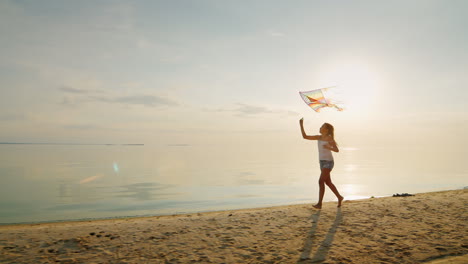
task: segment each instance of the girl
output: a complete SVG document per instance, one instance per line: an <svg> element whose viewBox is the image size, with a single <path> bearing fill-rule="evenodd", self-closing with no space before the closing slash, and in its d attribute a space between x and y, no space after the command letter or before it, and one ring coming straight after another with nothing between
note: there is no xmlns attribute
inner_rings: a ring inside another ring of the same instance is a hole
<svg viewBox="0 0 468 264"><path fill-rule="evenodd" d="M303 118L301 118L300 121L301 132L304 139L311 140L317 140L318 142L319 158L321 173L319 181L319 199L318 203L313 207L317 209L321 209L323 197L325 192L325 184L331 189L338 199L338 207L341 207L341 204L344 198L345 197L341 196L334 184L332 183L330 173L334 166L334 161L332 151L339 152L338 146L334 139L334 128L330 123L325 123L321 126L320 131L320 135L309 136L305 132L303 125Z"/></svg>

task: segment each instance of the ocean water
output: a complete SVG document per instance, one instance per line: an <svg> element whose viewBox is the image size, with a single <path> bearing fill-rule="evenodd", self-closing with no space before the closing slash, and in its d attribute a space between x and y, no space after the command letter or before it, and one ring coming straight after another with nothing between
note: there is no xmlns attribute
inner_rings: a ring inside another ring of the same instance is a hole
<svg viewBox="0 0 468 264"><path fill-rule="evenodd" d="M172 214L260 207L317 202L319 169L315 143L284 145L266 144L262 145L246 144L243 148L233 143L229 146L200 145L75 145L0 144L0 224L90 219ZM397 193L413 193L462 188L467 185L468 165L463 160L467 153L449 155L443 151L421 147L403 148L391 145L385 147L341 146L341 152L335 155L335 168L332 173L332 178L342 195L347 199L387 196ZM337 200L328 188L325 195L325 201Z"/></svg>

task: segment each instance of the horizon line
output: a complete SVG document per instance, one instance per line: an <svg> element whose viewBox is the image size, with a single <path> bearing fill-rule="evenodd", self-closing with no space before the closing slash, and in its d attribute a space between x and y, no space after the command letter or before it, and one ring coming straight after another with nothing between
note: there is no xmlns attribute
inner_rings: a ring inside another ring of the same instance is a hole
<svg viewBox="0 0 468 264"><path fill-rule="evenodd" d="M106 146L113 145L123 145L138 146L142 146L145 144L141 143L126 143L122 144L116 143L68 143L48 142L0 142L0 144L7 145L108 145Z"/></svg>

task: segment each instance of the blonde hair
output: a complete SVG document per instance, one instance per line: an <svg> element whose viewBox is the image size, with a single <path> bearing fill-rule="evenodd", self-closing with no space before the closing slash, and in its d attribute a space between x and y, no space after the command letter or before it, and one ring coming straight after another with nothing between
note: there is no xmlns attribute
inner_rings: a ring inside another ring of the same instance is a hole
<svg viewBox="0 0 468 264"><path fill-rule="evenodd" d="M328 123L325 123L323 124L327 130L328 133L327 136L332 136L330 137L334 140L332 141L335 141L334 134L334 129L333 125L332 125Z"/></svg>

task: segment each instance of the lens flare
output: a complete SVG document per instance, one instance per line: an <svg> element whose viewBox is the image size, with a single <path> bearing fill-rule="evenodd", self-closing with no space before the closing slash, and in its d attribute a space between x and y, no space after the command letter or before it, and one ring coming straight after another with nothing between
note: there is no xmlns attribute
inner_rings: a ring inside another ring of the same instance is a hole
<svg viewBox="0 0 468 264"><path fill-rule="evenodd" d="M119 168L117 163L115 162L114 161L113 166L114 172L117 173L119 172Z"/></svg>

